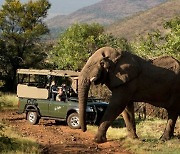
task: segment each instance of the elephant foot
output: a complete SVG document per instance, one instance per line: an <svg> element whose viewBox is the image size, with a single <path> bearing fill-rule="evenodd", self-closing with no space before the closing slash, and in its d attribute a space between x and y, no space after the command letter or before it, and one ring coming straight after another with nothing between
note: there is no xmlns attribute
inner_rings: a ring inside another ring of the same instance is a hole
<svg viewBox="0 0 180 154"><path fill-rule="evenodd" d="M139 137L135 134L128 134L128 137L132 139L139 139Z"/></svg>
<svg viewBox="0 0 180 154"><path fill-rule="evenodd" d="M164 133L160 138L160 140L165 141L170 140L173 136L168 135L164 135Z"/></svg>
<svg viewBox="0 0 180 154"><path fill-rule="evenodd" d="M95 136L94 140L92 140L96 143L103 143L107 142L107 138L104 136Z"/></svg>
<svg viewBox="0 0 180 154"><path fill-rule="evenodd" d="M136 135L131 136L130 138L134 139L138 139L140 138Z"/></svg>

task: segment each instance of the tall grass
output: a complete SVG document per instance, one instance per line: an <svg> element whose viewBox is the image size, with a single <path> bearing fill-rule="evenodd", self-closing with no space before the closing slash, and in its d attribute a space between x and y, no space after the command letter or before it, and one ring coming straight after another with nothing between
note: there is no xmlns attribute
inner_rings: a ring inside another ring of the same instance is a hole
<svg viewBox="0 0 180 154"><path fill-rule="evenodd" d="M126 127L120 127L117 126L117 121L115 121L115 127L114 124L108 130L107 135L108 139L112 140L111 139L119 141L121 143L122 147L131 152L137 154L145 154L143 153L150 154L179 154L180 152L180 119L178 119L175 130L175 137L172 139L168 141L164 142L160 140L159 139L163 132L166 124L166 120L156 119L148 119L144 121L137 121L137 133L139 137L139 139L138 140L134 140L127 137ZM88 126L88 129L93 132L97 132L97 127L93 126Z"/></svg>
<svg viewBox="0 0 180 154"><path fill-rule="evenodd" d="M18 103L18 99L16 95L15 94L5 93L0 93L0 109L17 109Z"/></svg>

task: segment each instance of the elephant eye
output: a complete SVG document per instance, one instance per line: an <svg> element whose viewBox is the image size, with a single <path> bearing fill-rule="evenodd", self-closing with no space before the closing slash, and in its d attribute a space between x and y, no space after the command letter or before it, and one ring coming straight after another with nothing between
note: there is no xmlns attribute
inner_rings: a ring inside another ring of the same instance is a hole
<svg viewBox="0 0 180 154"><path fill-rule="evenodd" d="M102 61L101 60L100 64L103 68L104 66L104 62Z"/></svg>

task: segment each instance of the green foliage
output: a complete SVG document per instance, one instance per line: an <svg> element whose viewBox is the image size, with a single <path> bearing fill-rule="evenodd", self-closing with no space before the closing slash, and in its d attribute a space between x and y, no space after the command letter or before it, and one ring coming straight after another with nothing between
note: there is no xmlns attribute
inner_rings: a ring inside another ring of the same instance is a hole
<svg viewBox="0 0 180 154"><path fill-rule="evenodd" d="M47 11L50 7L48 0L44 0L30 1L27 3L22 3L18 0L6 0L2 7L0 11L0 56L0 68L5 75L7 75L6 79L15 80L16 69L22 67L36 67L46 58L46 54L42 48L42 44L40 41L40 37L48 32L48 28L43 21L47 14Z"/></svg>
<svg viewBox="0 0 180 154"><path fill-rule="evenodd" d="M164 47L165 50L166 48L166 51L175 55L176 55L176 58L177 56L179 60L180 58L180 16L179 18L177 17L178 18L173 19L170 21L165 23L164 26L166 29L170 29L170 33L167 34L165 38L166 40Z"/></svg>
<svg viewBox="0 0 180 154"><path fill-rule="evenodd" d="M151 58L156 56L165 55L170 55L180 60L180 18L178 17L169 21L164 24L164 27L166 31L165 33L161 33L161 32L157 30L152 33L148 34L149 35L145 38L139 38L141 39L132 44L134 50L137 54L146 58Z"/></svg>
<svg viewBox="0 0 180 154"><path fill-rule="evenodd" d="M104 29L101 25L97 24L74 24L63 33L59 38L58 43L54 48L51 53L51 62L53 62L58 69L65 69L80 70L84 64L87 60L93 53L95 51L99 48L104 46L108 46L126 48L128 47L126 40L122 39L117 39L110 35L104 34Z"/></svg>

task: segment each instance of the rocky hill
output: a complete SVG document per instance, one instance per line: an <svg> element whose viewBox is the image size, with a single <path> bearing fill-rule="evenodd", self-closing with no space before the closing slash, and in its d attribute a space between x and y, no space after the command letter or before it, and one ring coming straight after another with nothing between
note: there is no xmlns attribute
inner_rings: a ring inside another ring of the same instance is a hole
<svg viewBox="0 0 180 154"><path fill-rule="evenodd" d="M118 21L110 25L106 28L106 32L109 33L113 34L114 36L123 37L124 37L130 40L134 39L135 37L140 35L144 35L156 29L162 30L163 28L163 23L168 20L174 17L179 16L180 18L180 0L172 0L167 2L153 8L149 10L139 14L123 20Z"/></svg>
<svg viewBox="0 0 180 154"><path fill-rule="evenodd" d="M117 20L123 19L126 17L131 16L141 11L145 11L146 10L162 3L167 1L169 0L103 0L91 6L90 6L82 8L75 12L71 14L63 16L57 16L51 19L47 20L48 27L52 29L53 28L58 28L63 29L61 28L66 28L72 24L75 23L92 23L96 22L101 24L103 25L107 25L112 23Z"/></svg>

